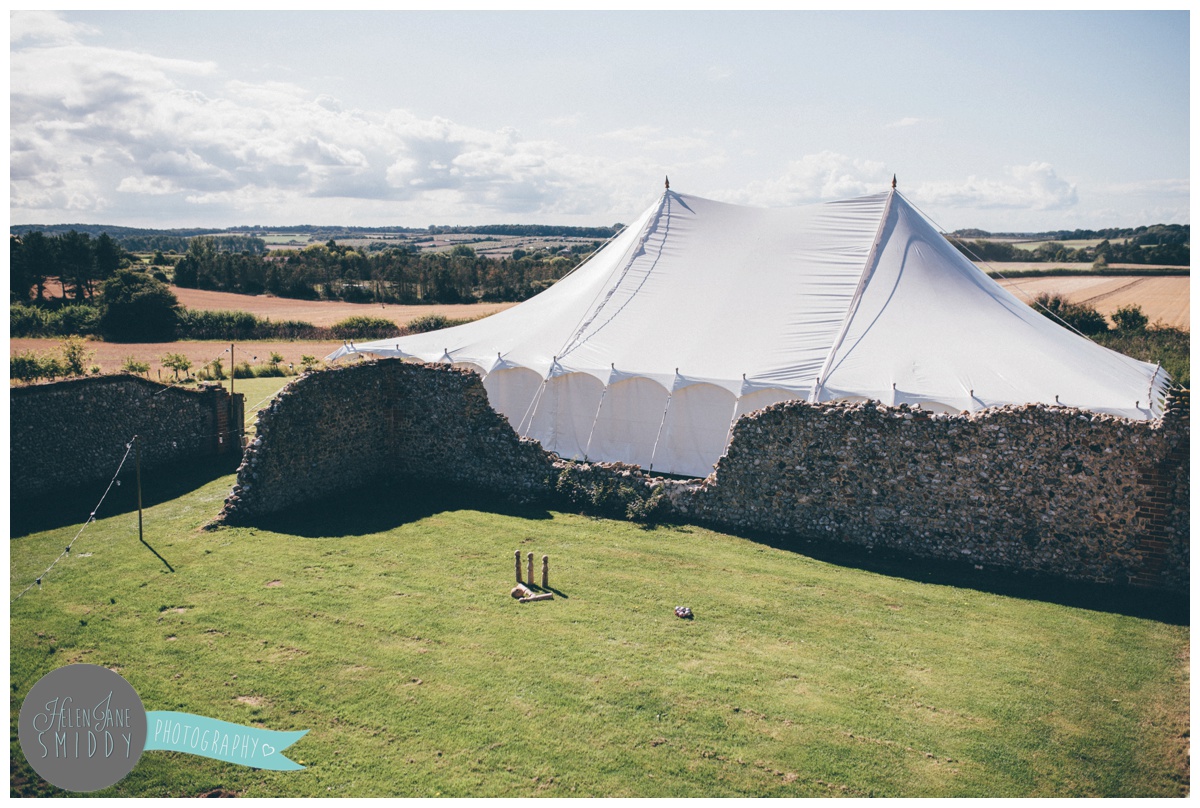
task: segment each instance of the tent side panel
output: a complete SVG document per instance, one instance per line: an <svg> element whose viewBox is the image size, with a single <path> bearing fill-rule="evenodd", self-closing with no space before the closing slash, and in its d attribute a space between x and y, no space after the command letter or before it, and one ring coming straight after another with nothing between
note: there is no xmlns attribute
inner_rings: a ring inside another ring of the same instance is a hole
<svg viewBox="0 0 1200 808"><path fill-rule="evenodd" d="M592 435L588 459L639 465L644 469L650 469L653 457L655 443L659 437L668 400L668 391L656 382L639 377L618 382L609 386Z"/></svg>
<svg viewBox="0 0 1200 808"><path fill-rule="evenodd" d="M673 395L653 462L654 471L699 477L707 477L724 451L729 431L730 417L736 403L736 397L726 389L707 384L695 384L676 391Z"/></svg>

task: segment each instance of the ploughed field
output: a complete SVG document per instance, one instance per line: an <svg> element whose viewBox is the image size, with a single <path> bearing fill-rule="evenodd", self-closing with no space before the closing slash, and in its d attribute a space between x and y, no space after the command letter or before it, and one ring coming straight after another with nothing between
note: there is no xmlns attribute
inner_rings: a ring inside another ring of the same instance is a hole
<svg viewBox="0 0 1200 808"><path fill-rule="evenodd" d="M10 610L11 793L56 794L30 771L16 741L16 714L27 691L47 671L75 661L103 665L127 677L149 710L174 710L276 730L310 730L287 754L307 768L296 772L259 771L181 753L147 752L128 778L97 796L193 796L219 789L245 796L910 796L1180 796L1188 793L1188 628L1171 621L1107 611L1107 600L1080 606L1014 596L995 586L872 562L830 564L821 544L799 544L788 550L688 525L653 527L491 502L405 484L344 495L253 527L202 530L233 484L232 474L181 483L163 473L147 475L146 540L176 568L173 574L138 543L132 483L117 488L74 549ZM73 504L56 497L15 528L10 551L10 592L30 584L76 533L95 497ZM511 598L514 550L550 555L553 601L521 604ZM679 605L691 607L694 621L675 617Z"/></svg>
<svg viewBox="0 0 1200 808"><path fill-rule="evenodd" d="M94 354L88 365L99 365L104 373L117 373L129 357L150 363L150 378L156 380L169 381L175 377L173 372L162 367L161 360L164 355L170 353L184 354L193 362L192 375L213 359L220 358L226 375L230 372L229 341L179 341L167 343L112 343L89 339L85 348ZM298 373L301 367L301 356L309 355L321 360L339 347L341 343L334 341L294 341L288 342L251 341L235 343L235 361L239 364L245 361L253 365L266 364L273 351L282 355L284 368L291 362ZM13 338L9 350L13 355L29 351L35 353L56 354L64 341L60 338Z"/></svg>
<svg viewBox="0 0 1200 808"><path fill-rule="evenodd" d="M483 317L511 307L514 303L388 305L329 301L310 301L261 295L257 296L174 287L170 288L185 308L200 310L233 310L244 311L277 322L292 320L304 321L317 326L331 326L340 321L353 316L365 316L389 319L401 327L414 319L439 313L451 319L473 319Z"/></svg>

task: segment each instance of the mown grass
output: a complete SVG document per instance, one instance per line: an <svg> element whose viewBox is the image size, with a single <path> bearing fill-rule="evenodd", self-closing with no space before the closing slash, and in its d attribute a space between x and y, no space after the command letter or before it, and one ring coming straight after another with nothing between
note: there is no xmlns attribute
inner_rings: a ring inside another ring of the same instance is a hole
<svg viewBox="0 0 1200 808"><path fill-rule="evenodd" d="M331 500L254 528L199 529L216 513L233 480L226 474L146 511L146 538L177 569L172 575L137 542L136 514L127 511L95 522L43 584L11 606L12 793L57 793L31 773L14 738L21 699L42 674L73 661L114 667L134 685L148 710L178 710L280 730L311 730L290 752L309 767L300 773L263 772L176 753L148 752L128 778L98 796L193 795L221 787L248 796L1127 796L1176 796L1187 792L1188 627L841 566L694 526L653 528L496 503L401 485ZM11 542L10 587L14 594L42 570L78 528L70 526L20 536ZM553 601L521 605L508 596L515 550L550 556ZM675 605L691 606L695 621L676 619Z"/></svg>

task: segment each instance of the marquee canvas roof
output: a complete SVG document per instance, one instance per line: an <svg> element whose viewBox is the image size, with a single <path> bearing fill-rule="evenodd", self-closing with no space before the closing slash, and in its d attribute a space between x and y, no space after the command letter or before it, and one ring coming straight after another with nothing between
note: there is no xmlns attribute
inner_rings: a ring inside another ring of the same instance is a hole
<svg viewBox="0 0 1200 808"><path fill-rule="evenodd" d="M492 403L519 431L563 456L634 463L663 472L705 476L724 452L732 425L741 414L793 397L815 402L873 399L891 405L906 403L942 412L973 411L1002 404L1054 403L1138 419L1158 418L1168 378L1161 369L1101 347L1031 309L970 263L897 191L804 207L769 209L731 205L667 190L644 214L575 271L532 299L483 320L435 332L342 347L330 359L357 353L451 363L479 371Z"/></svg>

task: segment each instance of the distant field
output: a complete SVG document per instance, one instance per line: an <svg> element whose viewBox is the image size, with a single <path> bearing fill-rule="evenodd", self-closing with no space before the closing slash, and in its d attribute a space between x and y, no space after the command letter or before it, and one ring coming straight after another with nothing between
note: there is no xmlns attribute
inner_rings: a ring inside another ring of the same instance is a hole
<svg viewBox="0 0 1200 808"><path fill-rule="evenodd" d="M1093 272L1093 265L1089 262L1040 262L1036 261L988 262L971 262L989 274L1002 276L1008 273L1030 271L1030 270L1079 272L1084 274ZM1108 265L1108 269L1168 270L1175 272L1186 269L1185 267L1162 265L1113 263Z"/></svg>
<svg viewBox="0 0 1200 808"><path fill-rule="evenodd" d="M336 301L309 301L287 298L248 295L171 287L181 304L194 310L241 310L276 321L299 320L319 326L330 326L351 316L365 316L386 318L401 326L421 316L440 314L452 319L478 318L499 312L516 304L508 303L405 305L387 305L352 303Z"/></svg>
<svg viewBox="0 0 1200 808"><path fill-rule="evenodd" d="M370 235L354 238L336 238L337 244L361 249L380 243L390 246L414 245L422 252L444 252L464 243L481 255L496 258L507 258L518 248L531 252L539 250L555 251L576 245L590 245L604 239L575 237L507 236L496 236L467 233L452 233L433 236L415 233L407 235L386 234ZM304 233L266 234L260 235L269 250L303 249L315 243L324 243Z"/></svg>
<svg viewBox="0 0 1200 808"><path fill-rule="evenodd" d="M1069 302L1085 303L1108 316L1121 306L1136 305L1140 307L1151 323L1158 322L1190 330L1190 277L1167 277L1089 276L1073 277L1024 277L1000 282L1023 301L1028 302L1043 293L1063 295Z"/></svg>

